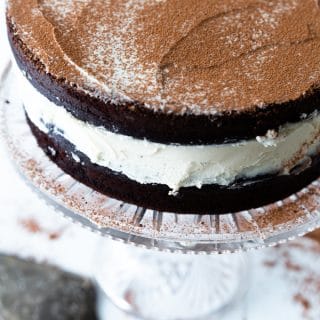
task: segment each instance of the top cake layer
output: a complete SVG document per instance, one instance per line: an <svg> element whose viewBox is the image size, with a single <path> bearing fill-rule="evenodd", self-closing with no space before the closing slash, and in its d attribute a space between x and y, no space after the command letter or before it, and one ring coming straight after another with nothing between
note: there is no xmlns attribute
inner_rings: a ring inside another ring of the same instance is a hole
<svg viewBox="0 0 320 320"><path fill-rule="evenodd" d="M281 0L276 1L250 0L226 0L222 1L202 0L71 0L9 0L9 13L17 27L22 40L40 60L46 70L58 78L63 78L90 93L116 103L138 101L153 110L160 110L176 114L218 114L228 112L243 112L299 99L319 86L320 74L320 12L317 0Z"/></svg>

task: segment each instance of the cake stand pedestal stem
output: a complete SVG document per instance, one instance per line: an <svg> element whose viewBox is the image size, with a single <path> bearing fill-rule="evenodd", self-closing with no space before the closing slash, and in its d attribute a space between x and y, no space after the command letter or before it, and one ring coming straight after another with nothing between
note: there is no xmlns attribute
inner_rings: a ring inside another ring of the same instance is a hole
<svg viewBox="0 0 320 320"><path fill-rule="evenodd" d="M242 298L248 288L248 259L246 255L238 253L222 255L191 255L151 251L132 247L112 240L103 240L97 253L96 270L96 281L104 293L121 309L142 319L154 320L203 319L211 315L219 316L226 311L237 301Z"/></svg>

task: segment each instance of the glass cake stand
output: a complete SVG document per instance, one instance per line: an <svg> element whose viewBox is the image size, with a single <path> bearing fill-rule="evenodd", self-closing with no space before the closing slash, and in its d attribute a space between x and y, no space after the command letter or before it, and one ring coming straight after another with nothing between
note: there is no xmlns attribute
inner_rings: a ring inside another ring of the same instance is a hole
<svg viewBox="0 0 320 320"><path fill-rule="evenodd" d="M210 314L218 315L231 308L231 304L242 297L248 286L250 264L241 252L275 245L305 234L312 231L320 226L320 179L315 181L307 187L286 199L260 208L221 215L178 214L151 210L119 201L101 194L76 181L52 163L37 145L26 122L22 104L16 94L17 88L12 85L15 80L9 63L0 80L1 107L0 112L0 135L18 171L31 188L51 206L74 222L102 236L97 258L96 279L101 288L115 304L124 310L145 319L201 319ZM123 244L132 244L139 248L133 249ZM102 240L105 238L117 240L119 242ZM156 252L144 249L154 249Z"/></svg>

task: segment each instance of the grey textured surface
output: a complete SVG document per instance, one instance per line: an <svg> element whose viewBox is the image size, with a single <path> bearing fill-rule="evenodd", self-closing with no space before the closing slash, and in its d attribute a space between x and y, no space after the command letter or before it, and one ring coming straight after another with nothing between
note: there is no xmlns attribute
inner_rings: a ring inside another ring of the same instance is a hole
<svg viewBox="0 0 320 320"><path fill-rule="evenodd" d="M0 255L0 319L7 320L72 320L97 319L95 312L96 296L95 290L92 284L88 279L82 278L45 264L40 264L5 255Z"/></svg>

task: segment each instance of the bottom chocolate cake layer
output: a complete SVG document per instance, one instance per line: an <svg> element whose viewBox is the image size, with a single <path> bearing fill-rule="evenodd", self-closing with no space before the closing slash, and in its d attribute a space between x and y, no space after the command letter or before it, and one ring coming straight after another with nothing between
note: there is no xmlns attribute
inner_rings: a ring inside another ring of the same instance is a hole
<svg viewBox="0 0 320 320"><path fill-rule="evenodd" d="M220 214L240 211L258 207L283 199L300 190L320 176L320 156L314 158L310 167L298 174L299 170L295 170L296 174L286 175L274 175L251 180L239 181L231 186L205 185L201 189L194 187L181 188L177 196L169 195L170 190L166 185L152 184L141 184L109 169L92 163L87 156L76 150L74 146L60 135L48 135L39 130L27 117L28 123L40 146L50 158L54 162L63 170L77 180L98 191L111 197L143 207L166 212L209 214Z"/></svg>

